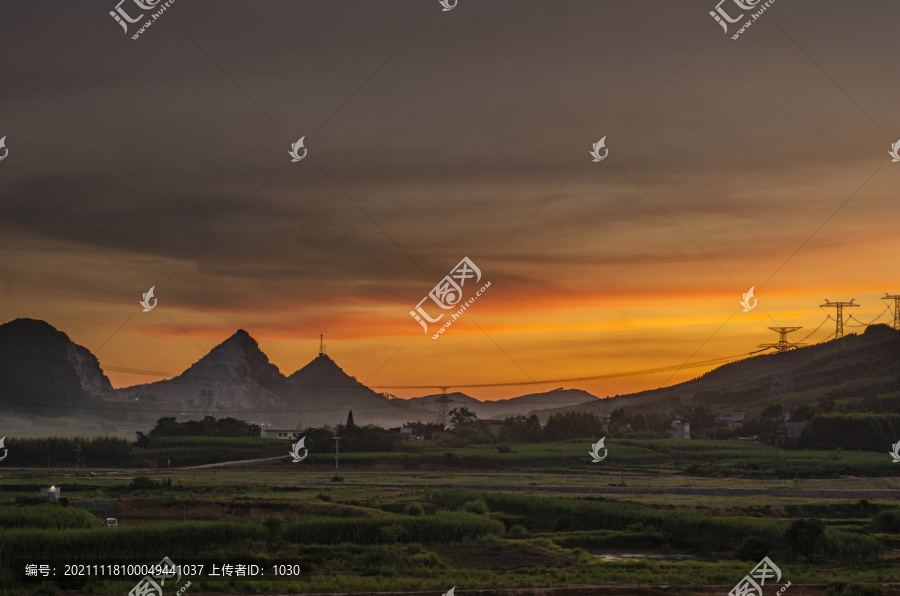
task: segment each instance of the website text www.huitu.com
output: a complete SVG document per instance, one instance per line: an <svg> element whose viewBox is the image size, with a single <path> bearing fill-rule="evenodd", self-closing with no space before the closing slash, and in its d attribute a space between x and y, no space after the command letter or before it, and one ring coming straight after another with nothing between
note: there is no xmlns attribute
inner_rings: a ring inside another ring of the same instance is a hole
<svg viewBox="0 0 900 596"><path fill-rule="evenodd" d="M449 327L450 327L455 320L459 318L464 311L478 299L486 289L490 287L491 283L489 280L485 285L480 288L475 294L475 296L466 301L455 313L450 313L450 318L431 338L437 340L443 332Z"/></svg>

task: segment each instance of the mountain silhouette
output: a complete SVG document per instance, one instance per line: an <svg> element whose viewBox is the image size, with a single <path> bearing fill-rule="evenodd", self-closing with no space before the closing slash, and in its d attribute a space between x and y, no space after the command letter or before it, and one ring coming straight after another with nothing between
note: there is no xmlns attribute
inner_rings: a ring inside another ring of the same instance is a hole
<svg viewBox="0 0 900 596"><path fill-rule="evenodd" d="M391 400L367 387L345 372L327 355L321 354L288 377L284 376L259 347L258 343L244 329L238 331L181 374L172 379L120 389L116 393L120 400L150 406L157 406L185 418L197 418L205 415L230 416L257 421L278 429L341 424L346 418L348 409L356 411L360 424L398 425L409 419L421 418L431 414L403 400Z"/></svg>
<svg viewBox="0 0 900 596"><path fill-rule="evenodd" d="M0 407L7 412L45 415L71 411L84 406L94 406L102 402L102 398L112 396L113 390L109 380L100 368L98 360L89 350L75 343L65 334L44 321L21 318L0 325Z"/></svg>
<svg viewBox="0 0 900 596"><path fill-rule="evenodd" d="M169 404L183 410L187 415L214 414L221 411L244 410L250 413L280 408L283 404L272 389L286 381L279 370L260 349L258 343L242 328L216 347L181 374L171 379L117 390L118 398L152 404Z"/></svg>
<svg viewBox="0 0 900 596"><path fill-rule="evenodd" d="M686 414L686 406L707 405L718 412L743 411L750 415L758 415L767 405L778 402L787 409L795 405L817 401L827 403L839 399L875 398L880 394L897 393L900 389L900 332L883 324L869 325L862 334L848 334L841 338L787 351L781 354L765 353L720 366L694 379L671 386L608 398L571 407L544 410L538 413L543 422L555 411L580 410L608 414L616 407L627 407L634 412L666 412L676 415ZM794 390L775 397L770 394L775 370L781 370L791 381ZM848 411L856 411L848 405Z"/></svg>
<svg viewBox="0 0 900 596"><path fill-rule="evenodd" d="M164 415L198 419L206 415L230 416L269 424L276 429L342 424L352 409L357 425L395 426L413 420L430 421L436 418L438 394L404 400L387 398L345 372L330 356L322 353L286 378L245 330L239 330L173 379L114 390L94 355L43 320L17 319L0 326L0 412L55 417L77 416L80 421L94 416L117 422L146 422ZM577 389L560 389L491 402L479 400L459 392L449 394L452 407L468 407L482 418L500 418L535 411L544 420L555 410L584 410L608 414L614 407L627 406L638 411L684 414L686 406L707 405L719 411L744 411L755 414L773 401L770 390L776 363L791 376L795 392L777 397L786 408L808 399L873 399L900 391L900 333L885 325L870 325L865 332L776 355L764 354L723 365L692 380L668 387L602 399Z"/></svg>
<svg viewBox="0 0 900 596"><path fill-rule="evenodd" d="M311 388L313 387L346 388L369 389L346 373L326 354L320 354L313 360L289 376L287 380L293 385Z"/></svg>
<svg viewBox="0 0 900 596"><path fill-rule="evenodd" d="M304 425L336 425L345 422L348 410L353 410L359 425L374 424L385 426L396 426L410 420L434 418L434 412L423 409L407 400L391 399L373 390L346 373L326 354L320 353L316 358L289 376L281 392L284 401L302 416Z"/></svg>
<svg viewBox="0 0 900 596"><path fill-rule="evenodd" d="M583 390L558 388L547 392L529 394L507 399L488 401L483 401L460 392L452 392L447 394L448 398L452 400L448 406L448 410L465 407L476 413L479 419L504 419L511 416L524 415L533 410L543 410L549 407L555 407L559 408L584 404L588 402L596 402L599 398ZM411 398L409 402L433 408L433 403L440 398L440 394L431 394L426 396Z"/></svg>

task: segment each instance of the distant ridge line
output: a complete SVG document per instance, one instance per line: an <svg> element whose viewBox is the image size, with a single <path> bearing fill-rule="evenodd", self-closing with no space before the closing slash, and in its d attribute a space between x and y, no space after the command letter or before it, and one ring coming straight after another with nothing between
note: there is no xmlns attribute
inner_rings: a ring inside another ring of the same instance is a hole
<svg viewBox="0 0 900 596"><path fill-rule="evenodd" d="M443 387L454 388L469 388L515 386L543 384L551 384L632 376L699 367L717 363L731 361L759 353L766 350L757 350L751 352L697 362L691 364L673 365L658 368L648 369L574 378L500 383L466 384L436 385L385 385L371 386L372 389L439 389Z"/></svg>

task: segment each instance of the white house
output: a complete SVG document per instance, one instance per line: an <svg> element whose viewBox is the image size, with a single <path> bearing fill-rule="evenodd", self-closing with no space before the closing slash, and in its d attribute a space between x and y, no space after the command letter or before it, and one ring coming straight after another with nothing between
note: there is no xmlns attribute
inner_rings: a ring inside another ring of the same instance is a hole
<svg viewBox="0 0 900 596"><path fill-rule="evenodd" d="M266 429L262 429L261 434L262 438L271 438L284 439L294 441L300 439L303 435L302 431L290 430Z"/></svg>

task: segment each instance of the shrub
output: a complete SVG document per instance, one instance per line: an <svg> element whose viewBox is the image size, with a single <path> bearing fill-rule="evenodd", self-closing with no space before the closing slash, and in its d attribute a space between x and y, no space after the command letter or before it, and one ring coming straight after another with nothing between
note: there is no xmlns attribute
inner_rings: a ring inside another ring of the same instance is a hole
<svg viewBox="0 0 900 596"><path fill-rule="evenodd" d="M463 506L463 510L467 512L482 515L489 513L489 509L484 499L477 499L466 502Z"/></svg>
<svg viewBox="0 0 900 596"><path fill-rule="evenodd" d="M801 518L793 521L786 530L784 536L785 542L794 555L801 555L810 558L823 551L827 542L825 535L825 523L818 519Z"/></svg>
<svg viewBox="0 0 900 596"><path fill-rule="evenodd" d="M404 510L404 514L416 517L422 517L425 513L423 506L417 502L407 504Z"/></svg>
<svg viewBox="0 0 900 596"><path fill-rule="evenodd" d="M129 488L134 490L141 489L152 489L160 486L150 478L145 476L135 476L129 485Z"/></svg>
<svg viewBox="0 0 900 596"><path fill-rule="evenodd" d="M875 529L881 532L900 532L900 509L889 509L878 513L873 520L873 525Z"/></svg>
<svg viewBox="0 0 900 596"><path fill-rule="evenodd" d="M759 561L767 555L770 549L770 545L757 536L747 536L735 550L734 555L735 559L747 561Z"/></svg>

